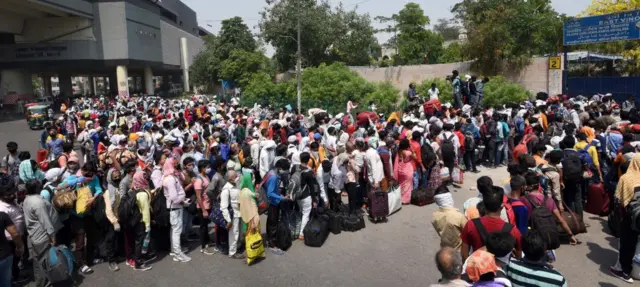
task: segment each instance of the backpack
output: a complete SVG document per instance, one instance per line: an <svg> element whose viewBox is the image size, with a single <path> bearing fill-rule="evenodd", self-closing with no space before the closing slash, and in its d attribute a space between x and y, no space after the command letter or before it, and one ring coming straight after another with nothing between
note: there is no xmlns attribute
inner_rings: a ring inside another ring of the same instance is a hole
<svg viewBox="0 0 640 287"><path fill-rule="evenodd" d="M137 200L136 196L139 191L130 190L123 195L120 201L118 208L117 215L121 225L127 227L133 228L142 221L142 216L139 209L137 205Z"/></svg>
<svg viewBox="0 0 640 287"><path fill-rule="evenodd" d="M489 138L493 136L496 136L497 132L497 123L494 121L490 121L486 123L485 122L486 128L486 132L485 136Z"/></svg>
<svg viewBox="0 0 640 287"><path fill-rule="evenodd" d="M450 161L454 159L455 157L455 147L453 143L453 139L456 135L452 133L449 137L446 137L443 133L442 147L441 149L442 153L443 161Z"/></svg>
<svg viewBox="0 0 640 287"><path fill-rule="evenodd" d="M476 229L481 237L483 243L484 245L486 241L490 234L486 229L481 222L481 218L475 218L471 220L475 224ZM514 227L512 224L508 223L504 223L503 227L500 231L500 233L510 233L511 231Z"/></svg>
<svg viewBox="0 0 640 287"><path fill-rule="evenodd" d="M537 174L539 177L539 184L540 188L544 195L548 195L549 193L549 186L550 180L546 173L550 171L554 171L554 169L552 168L547 168L545 169L541 167L544 165L540 164L535 170Z"/></svg>
<svg viewBox="0 0 640 287"><path fill-rule="evenodd" d="M579 154L575 151L568 151L570 152L565 152L565 156L561 163L563 167L563 177L565 181L577 182L583 180L583 165Z"/></svg>
<svg viewBox="0 0 640 287"><path fill-rule="evenodd" d="M475 143L473 135L471 132L465 132L464 137L464 146L466 151L469 151L474 149L475 147Z"/></svg>
<svg viewBox="0 0 640 287"><path fill-rule="evenodd" d="M532 230L538 230L542 235L546 237L547 246L548 250L556 249L560 246L560 242L556 219L553 214L551 210L546 207L545 204L549 197L544 196L542 204L539 205L534 203L530 194L525 197L532 207L533 209L530 216L530 226Z"/></svg>
<svg viewBox="0 0 640 287"><path fill-rule="evenodd" d="M526 135L520 143L514 148L513 152L514 162L518 162L519 157L524 154L528 154L528 150L527 145L530 140L535 136L531 135Z"/></svg>
<svg viewBox="0 0 640 287"><path fill-rule="evenodd" d="M169 216L169 212L166 206L166 198L162 189L157 191L151 201L151 215L153 220L157 226L162 227L167 227L170 225Z"/></svg>
<svg viewBox="0 0 640 287"><path fill-rule="evenodd" d="M426 168L430 168L434 166L436 164L437 160L437 156L431 145L428 143L424 143L421 147L421 154L422 162L425 167Z"/></svg>
<svg viewBox="0 0 640 287"><path fill-rule="evenodd" d="M515 117L514 121L515 127L515 132L516 132L518 136L524 136L525 126L525 122L523 118L518 116L519 117Z"/></svg>
<svg viewBox="0 0 640 287"><path fill-rule="evenodd" d="M515 212L513 210L513 206L510 201L509 199L505 194L503 197L503 205L507 215L508 220L508 224L509 223L515 226L516 224Z"/></svg>
<svg viewBox="0 0 640 287"><path fill-rule="evenodd" d="M292 174L291 175L288 182L287 191L292 201L295 201L301 198L308 186L302 186L301 177L301 172L302 171L298 170Z"/></svg>
<svg viewBox="0 0 640 287"><path fill-rule="evenodd" d="M632 199L626 208L627 213L630 215L631 219L631 228L636 232L640 230L640 187L636 187L635 189L634 187L634 194Z"/></svg>
<svg viewBox="0 0 640 287"><path fill-rule="evenodd" d="M593 159L589 153L588 150L592 145L590 142L586 147L578 151L583 167L588 170L591 170L594 164Z"/></svg>
<svg viewBox="0 0 640 287"><path fill-rule="evenodd" d="M39 262L35 262L34 264L41 264L42 269L47 280L54 286L59 283L65 283L70 284L73 279L74 265L75 260L71 251L66 246L62 245L60 246L50 247L43 257Z"/></svg>

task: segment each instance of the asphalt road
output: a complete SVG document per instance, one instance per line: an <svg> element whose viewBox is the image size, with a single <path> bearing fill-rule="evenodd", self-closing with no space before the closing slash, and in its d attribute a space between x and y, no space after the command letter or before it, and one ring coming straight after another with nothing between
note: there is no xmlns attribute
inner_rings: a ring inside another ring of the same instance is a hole
<svg viewBox="0 0 640 287"><path fill-rule="evenodd" d="M298 241L293 246L284 256L278 256L267 252L267 259L250 267L237 260L230 259L221 255L206 256L194 250L189 254L194 259L188 263L177 263L166 257L153 264L153 269L145 272L135 272L120 262L120 272L110 273L105 263L95 266L95 273L79 279L82 286L161 286L354 286L424 286L438 281L439 275L433 259L439 247L439 239L431 224L431 215L436 209L435 204L424 207L406 206L390 217L388 223L374 224L367 222L366 229L353 233L342 232L338 235L330 235L322 248L311 248ZM619 286L628 285L608 274L608 267L614 263L617 257L615 238L605 233L607 219L587 214L585 221L589 226L588 233L577 236L584 243L579 246L562 246L557 252L557 261L554 265L567 279L570 286ZM37 149L40 131L30 131L25 120L0 122L0 149L4 149L8 141L17 141L20 150L29 150L34 157ZM489 175L497 182L502 182L508 175L505 168L492 170L484 168L480 174L466 174L465 183L460 189L452 189L456 205L460 208L466 199L475 195L475 180L482 175Z"/></svg>

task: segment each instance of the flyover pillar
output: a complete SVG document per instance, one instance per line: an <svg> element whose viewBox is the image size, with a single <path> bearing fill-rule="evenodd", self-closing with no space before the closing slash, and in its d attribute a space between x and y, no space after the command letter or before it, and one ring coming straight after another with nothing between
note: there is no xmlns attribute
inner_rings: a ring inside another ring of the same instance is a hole
<svg viewBox="0 0 640 287"><path fill-rule="evenodd" d="M118 96L128 98L129 96L128 73L128 71L126 66L117 66L116 68L117 86Z"/></svg>
<svg viewBox="0 0 640 287"><path fill-rule="evenodd" d="M181 66L183 74L183 81L184 91L186 92L190 92L189 81L189 67L190 65L188 55L188 48L187 39L184 37L180 39Z"/></svg>
<svg viewBox="0 0 640 287"><path fill-rule="evenodd" d="M60 90L60 94L63 96L69 97L73 96L73 92L72 77L70 73L59 73L58 76Z"/></svg>
<svg viewBox="0 0 640 287"><path fill-rule="evenodd" d="M155 91L155 86L153 80L153 72L151 68L149 67L145 67L144 72L144 77L145 93L148 95L154 95Z"/></svg>

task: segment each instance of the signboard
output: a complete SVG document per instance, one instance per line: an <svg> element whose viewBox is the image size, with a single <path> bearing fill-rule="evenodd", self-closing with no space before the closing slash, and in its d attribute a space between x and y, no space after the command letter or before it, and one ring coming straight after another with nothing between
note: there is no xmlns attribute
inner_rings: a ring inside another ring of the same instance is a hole
<svg viewBox="0 0 640 287"><path fill-rule="evenodd" d="M564 46L606 42L622 40L634 40L640 38L640 10L633 10L619 13L579 18L567 21L564 25Z"/></svg>
<svg viewBox="0 0 640 287"><path fill-rule="evenodd" d="M549 57L549 69L561 69L562 64L560 56L553 56Z"/></svg>

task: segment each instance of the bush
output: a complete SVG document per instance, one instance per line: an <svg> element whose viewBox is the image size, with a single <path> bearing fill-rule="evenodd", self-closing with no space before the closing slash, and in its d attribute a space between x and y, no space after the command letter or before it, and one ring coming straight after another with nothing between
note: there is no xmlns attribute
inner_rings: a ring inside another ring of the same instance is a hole
<svg viewBox="0 0 640 287"><path fill-rule="evenodd" d="M358 102L359 106L358 110L365 110L371 100L375 102L379 112L388 113L396 109L396 103L400 92L388 83L370 83L341 63L335 63L331 65L323 64L319 66L305 69L302 75L302 103L303 111L315 107L322 108L333 114L345 112L347 101L352 100ZM290 103L294 108L297 104L297 88L295 78L289 81L276 84L266 73L258 73L252 77L244 91L242 99L243 105L252 106L256 101L260 104L269 104L278 108Z"/></svg>
<svg viewBox="0 0 640 287"><path fill-rule="evenodd" d="M517 83L510 82L502 76L498 76L491 79L485 86L484 93L483 105L489 105L494 106L503 105L509 103L519 103L532 97L530 92Z"/></svg>

